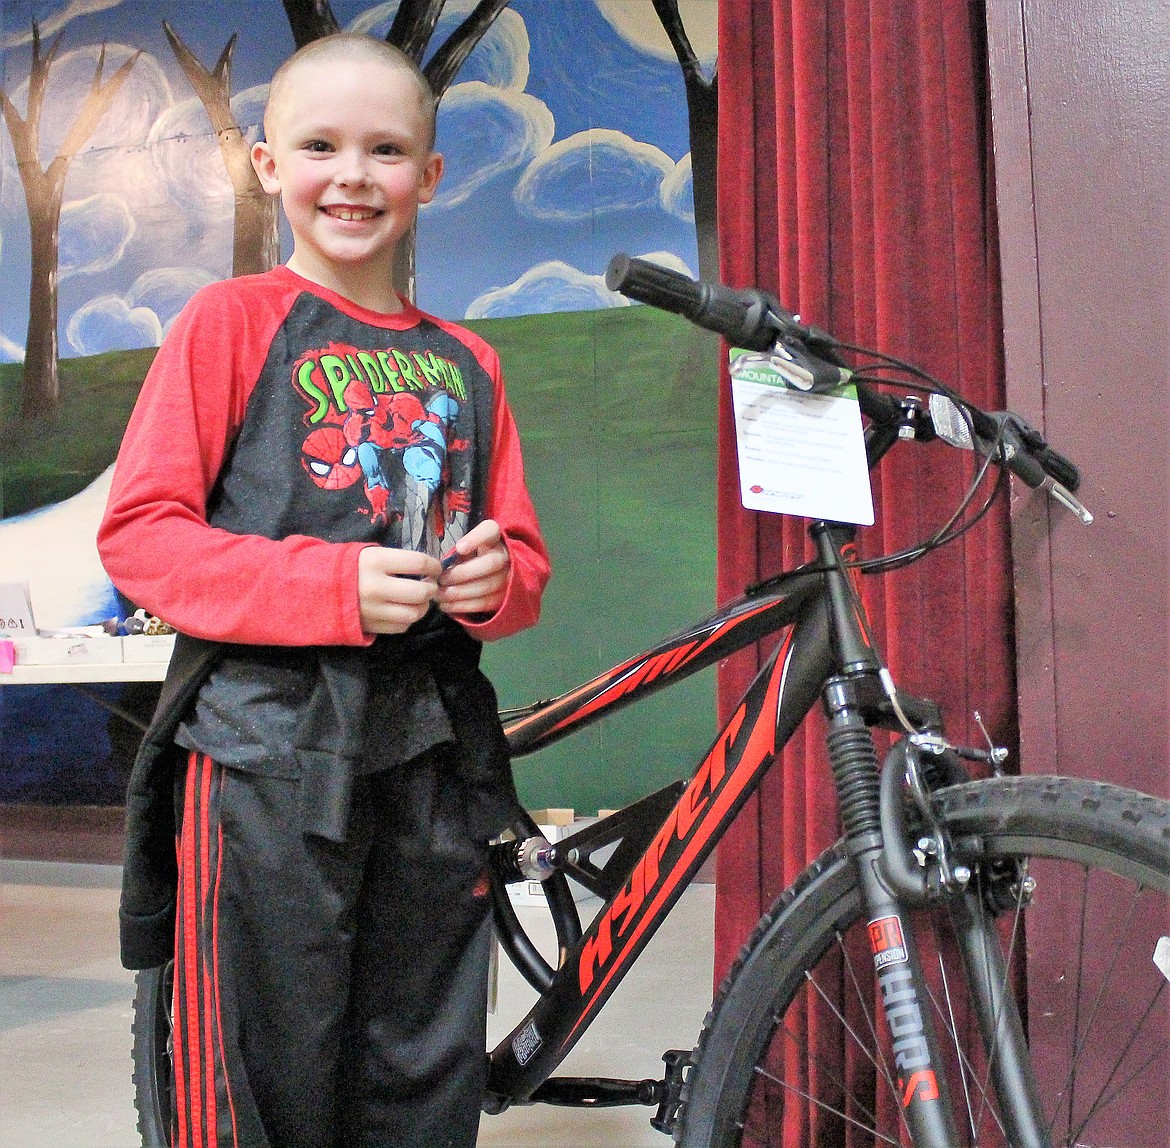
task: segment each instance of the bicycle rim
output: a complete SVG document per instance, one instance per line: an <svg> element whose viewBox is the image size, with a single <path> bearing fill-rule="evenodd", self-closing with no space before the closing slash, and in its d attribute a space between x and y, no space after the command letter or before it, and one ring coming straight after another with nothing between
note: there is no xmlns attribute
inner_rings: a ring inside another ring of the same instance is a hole
<svg viewBox="0 0 1170 1148"><path fill-rule="evenodd" d="M936 798L961 857L980 882L996 884L996 919L1013 984L1028 984L1020 999L1051 1145L1165 1148L1170 1124L1165 1102L1170 1079L1170 984L1154 960L1160 938L1170 937L1170 817L1165 803L1098 783L1042 778L1016 778L973 783L942 792ZM890 1038L876 993L866 930L851 862L834 849L816 862L763 920L722 987L702 1034L686 1089L677 1140L688 1148L908 1144ZM963 1144L995 1148L1007 1142L945 910L915 914L929 985L929 1008L944 1045L952 1104ZM1002 879L1016 864L1036 884L1029 899L1024 881Z"/></svg>

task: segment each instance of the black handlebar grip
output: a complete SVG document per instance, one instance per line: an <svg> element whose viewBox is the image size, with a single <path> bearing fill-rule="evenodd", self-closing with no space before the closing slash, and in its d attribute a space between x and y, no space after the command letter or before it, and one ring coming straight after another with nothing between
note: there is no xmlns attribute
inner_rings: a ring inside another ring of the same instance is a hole
<svg viewBox="0 0 1170 1148"><path fill-rule="evenodd" d="M749 350L768 351L774 346L780 327L773 316L770 297L756 289L739 291L722 285L694 280L683 274L625 254L617 254L610 260L605 277L607 287L630 298L682 316L702 327L722 335L732 344Z"/></svg>
<svg viewBox="0 0 1170 1148"><path fill-rule="evenodd" d="M1076 465L1047 444L1043 437L1018 416L1007 412L988 413L967 405L976 435L988 442L993 442L1002 437L1006 457L1002 463L1032 488L1040 486L1046 477L1050 477L1074 494L1081 483L1081 475Z"/></svg>
<svg viewBox="0 0 1170 1148"><path fill-rule="evenodd" d="M1046 445L1032 452L1044 471L1071 493L1075 493L1080 486L1081 478L1079 469L1073 462Z"/></svg>
<svg viewBox="0 0 1170 1148"><path fill-rule="evenodd" d="M683 274L622 253L613 256L606 270L605 279L607 287L639 301L689 318L691 312L698 308L701 300L700 283Z"/></svg>

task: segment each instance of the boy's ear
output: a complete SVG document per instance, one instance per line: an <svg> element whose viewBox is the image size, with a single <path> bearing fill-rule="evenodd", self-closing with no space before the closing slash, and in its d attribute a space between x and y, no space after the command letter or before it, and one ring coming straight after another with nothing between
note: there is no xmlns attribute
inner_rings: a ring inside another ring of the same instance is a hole
<svg viewBox="0 0 1170 1148"><path fill-rule="evenodd" d="M420 204L428 203L432 200L437 189L444 169L444 163L443 156L437 152L431 152L423 169L423 175L419 190L418 199Z"/></svg>
<svg viewBox="0 0 1170 1148"><path fill-rule="evenodd" d="M259 141L253 145L250 155L252 164L263 190L270 195L279 195L281 190L280 182L276 169L276 163L274 154L267 141Z"/></svg>

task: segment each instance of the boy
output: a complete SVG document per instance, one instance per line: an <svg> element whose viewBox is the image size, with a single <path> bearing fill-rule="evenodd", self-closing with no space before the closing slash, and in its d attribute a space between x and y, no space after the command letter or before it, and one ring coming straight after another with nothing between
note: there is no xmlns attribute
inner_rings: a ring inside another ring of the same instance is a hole
<svg viewBox="0 0 1170 1148"><path fill-rule="evenodd" d="M184 1148L474 1145L483 1084L487 938L486 842L509 821L517 804L491 686L477 669L479 644L534 624L549 570L494 352L471 332L422 314L393 291L391 271L398 246L441 179L443 159L433 151L435 103L425 80L408 56L371 37L339 33L305 46L276 72L253 164L266 192L280 195L295 241L286 267L209 286L191 301L160 348L127 429L98 543L118 589L180 631L163 695L131 778L121 919L123 963L142 969L175 959L175 1144Z"/></svg>

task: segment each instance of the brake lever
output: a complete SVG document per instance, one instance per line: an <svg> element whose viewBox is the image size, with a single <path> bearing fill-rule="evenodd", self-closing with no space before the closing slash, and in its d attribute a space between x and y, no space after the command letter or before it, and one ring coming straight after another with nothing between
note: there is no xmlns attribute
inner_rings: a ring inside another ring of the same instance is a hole
<svg viewBox="0 0 1170 1148"><path fill-rule="evenodd" d="M1092 512L1061 484L1051 477L1046 475L1044 480L1038 489L1043 489L1053 499L1070 511L1085 525L1090 525L1095 520Z"/></svg>
<svg viewBox="0 0 1170 1148"><path fill-rule="evenodd" d="M979 432L950 398L942 394L932 393L929 402L930 415L937 435L946 442L961 449L975 450L999 462L1033 489L1040 489L1071 512L1085 525L1091 524L1095 518L1066 485L1055 478L1032 453L1027 442L1030 429L1005 412L999 416L983 415L983 421L990 421L996 436L995 440ZM1039 443L1043 443L1043 439L1031 432Z"/></svg>

